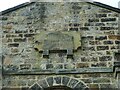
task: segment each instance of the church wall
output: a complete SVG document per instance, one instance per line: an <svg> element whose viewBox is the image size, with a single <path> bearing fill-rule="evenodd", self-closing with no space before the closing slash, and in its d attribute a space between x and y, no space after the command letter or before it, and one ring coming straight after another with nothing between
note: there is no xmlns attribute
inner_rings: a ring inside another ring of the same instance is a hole
<svg viewBox="0 0 120 90"><path fill-rule="evenodd" d="M33 86L37 82L43 79L47 79L47 77L53 77L53 78L57 76L61 78L66 77L70 78L69 83L72 77L85 83L87 87L91 88L96 88L96 90L101 90L104 88L119 88L119 74L116 73L119 71L119 68L114 67L115 62L119 62L119 56L118 49L119 51L120 38L118 30L119 13L100 7L84 2L74 3L66 2L68 3L57 2L53 3L51 2L47 3L45 2L43 3L37 2L32 4L12 12L6 14L1 16L2 24L2 29L0 33L2 34L2 49L0 53L2 54L2 61L1 61L3 68L2 84L3 88L29 88ZM78 32L80 35L81 41L81 46L77 50L73 52L73 58L67 58L66 52L58 53L49 53L49 58L43 58L43 54L33 48L37 44L35 36L39 34L44 31L51 32Z"/></svg>

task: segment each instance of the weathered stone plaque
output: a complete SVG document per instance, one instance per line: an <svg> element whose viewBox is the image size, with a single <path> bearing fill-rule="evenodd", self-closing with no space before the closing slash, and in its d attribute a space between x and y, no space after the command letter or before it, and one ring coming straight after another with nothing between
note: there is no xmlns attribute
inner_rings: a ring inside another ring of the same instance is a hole
<svg viewBox="0 0 120 90"><path fill-rule="evenodd" d="M35 41L36 39L35 43L36 43L34 47L34 48L40 52L43 52L43 55L49 55L49 52L53 52L66 51L67 53L67 55L72 55L74 50L75 50L79 49L77 48L81 46L80 37L80 33L75 31L62 32L58 31L50 32L44 31L39 34L35 36Z"/></svg>

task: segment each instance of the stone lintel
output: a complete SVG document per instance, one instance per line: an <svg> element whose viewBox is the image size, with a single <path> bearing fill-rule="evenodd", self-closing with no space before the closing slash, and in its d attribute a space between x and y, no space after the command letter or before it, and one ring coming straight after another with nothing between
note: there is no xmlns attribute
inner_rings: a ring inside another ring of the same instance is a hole
<svg viewBox="0 0 120 90"><path fill-rule="evenodd" d="M15 72L9 71L4 71L3 74L10 75L29 75L27 74L32 75L37 75L41 74L39 75L53 74L81 74L94 73L112 73L113 72L113 68L82 68L78 69L77 70L75 69L68 69L64 70L66 69L62 70L63 69L59 70L38 70L24 71L15 71L17 72L13 71Z"/></svg>

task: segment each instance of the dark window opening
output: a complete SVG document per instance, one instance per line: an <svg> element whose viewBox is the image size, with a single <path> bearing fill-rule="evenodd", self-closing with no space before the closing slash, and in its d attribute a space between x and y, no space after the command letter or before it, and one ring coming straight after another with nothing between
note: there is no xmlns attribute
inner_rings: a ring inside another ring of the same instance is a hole
<svg viewBox="0 0 120 90"><path fill-rule="evenodd" d="M54 86L46 88L43 90L74 90L72 88L65 86Z"/></svg>

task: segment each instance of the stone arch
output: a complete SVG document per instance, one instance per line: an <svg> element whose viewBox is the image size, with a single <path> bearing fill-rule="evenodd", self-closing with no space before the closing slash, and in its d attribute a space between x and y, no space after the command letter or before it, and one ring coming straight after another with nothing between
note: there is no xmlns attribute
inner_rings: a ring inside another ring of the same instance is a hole
<svg viewBox="0 0 120 90"><path fill-rule="evenodd" d="M38 81L28 88L30 88L30 90L45 90L47 88L52 87L56 86L54 87L58 86L59 88L59 86L71 88L71 90L89 90L88 86L82 81L80 80L78 80L75 78L70 77L66 76L50 76L52 77L48 77Z"/></svg>

